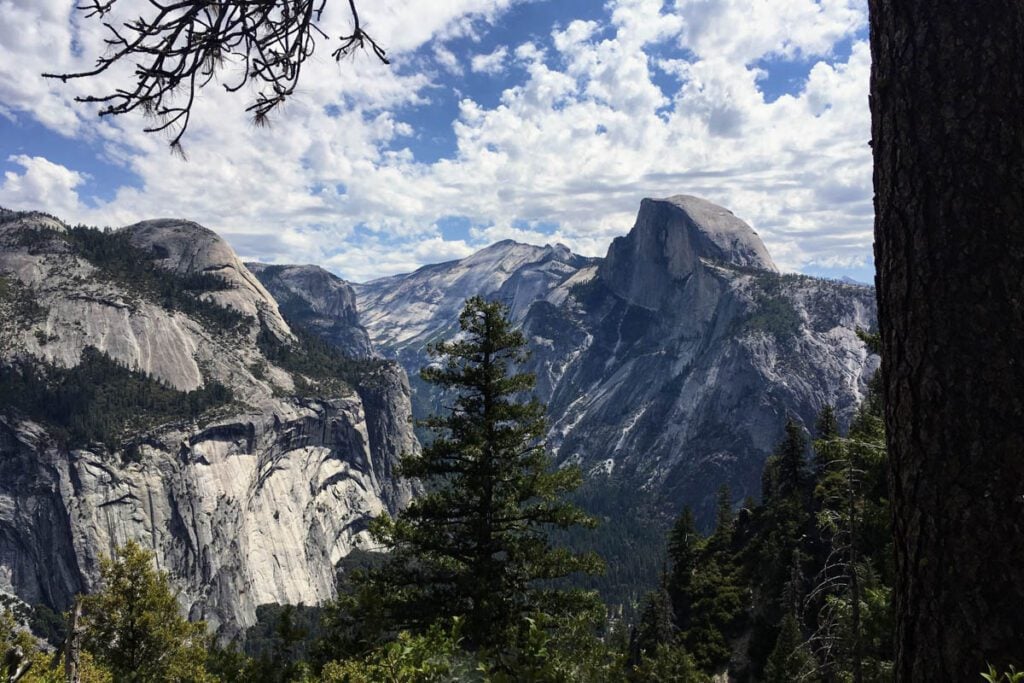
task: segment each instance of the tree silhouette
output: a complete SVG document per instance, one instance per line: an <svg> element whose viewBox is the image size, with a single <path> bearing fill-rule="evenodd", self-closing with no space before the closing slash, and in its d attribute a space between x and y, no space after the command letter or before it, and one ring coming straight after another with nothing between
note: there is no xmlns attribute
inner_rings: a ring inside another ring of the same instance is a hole
<svg viewBox="0 0 1024 683"><path fill-rule="evenodd" d="M871 0L871 97L875 200L875 246L887 440L890 458L896 562L895 600L897 619L896 681L964 681L977 679L988 663L1001 668L1024 664L1020 635L1024 633L1024 499L1020 498L1024 471L1024 301L1021 276L1024 271L1024 56L1024 4L1019 0Z"/></svg>
<svg viewBox="0 0 1024 683"><path fill-rule="evenodd" d="M173 131L171 148L180 152L182 139L188 127L196 95L231 63L242 62L242 75L223 85L231 93L252 82L258 87L255 100L247 108L257 125L266 125L268 115L295 92L304 64L314 53L318 38L330 38L318 25L328 0L159 0L149 0L150 12L119 25L104 21L110 37L104 40L111 52L98 58L95 68L83 72L43 75L64 80L97 76L117 64L134 62L135 83L110 93L75 98L80 102L100 103L100 116L124 114L138 110L157 119L145 132ZM348 0L353 27L351 33L341 36L332 55L337 61L361 48L368 49L387 65L386 51L362 28L354 0ZM105 19L120 0L89 0L78 8L89 18Z"/></svg>

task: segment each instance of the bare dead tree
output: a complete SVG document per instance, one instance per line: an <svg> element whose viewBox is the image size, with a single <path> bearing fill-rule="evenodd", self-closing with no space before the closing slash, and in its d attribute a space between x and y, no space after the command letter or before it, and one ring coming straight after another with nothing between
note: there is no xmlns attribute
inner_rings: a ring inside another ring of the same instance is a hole
<svg viewBox="0 0 1024 683"><path fill-rule="evenodd" d="M105 41L110 52L97 60L96 67L84 72L43 75L61 80L94 77L122 62L134 62L135 83L108 94L77 97L75 101L101 104L100 116L121 115L137 110L158 120L146 132L171 131L171 149L181 153L181 141L187 129L197 93L230 63L239 64L243 73L233 81L222 84L231 93L252 82L258 87L256 99L247 107L256 125L266 125L268 115L294 93L304 64L315 52L317 40L330 38L319 26L327 0L147 0L150 13L119 25L103 21L110 35ZM389 63L384 49L362 28L354 0L348 0L353 26L352 33L341 36L332 56L338 61L360 49L369 49L382 63ZM104 19L120 0L89 0L77 8L90 18Z"/></svg>

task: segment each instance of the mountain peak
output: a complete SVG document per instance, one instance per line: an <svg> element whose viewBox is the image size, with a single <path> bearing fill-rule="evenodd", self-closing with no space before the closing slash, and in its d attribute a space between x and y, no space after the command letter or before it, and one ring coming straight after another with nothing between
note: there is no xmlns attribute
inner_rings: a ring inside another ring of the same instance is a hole
<svg viewBox="0 0 1024 683"><path fill-rule="evenodd" d="M703 199L687 195L677 195L664 199L642 199L635 225L627 235L614 240L598 274L615 293L634 304L653 310L660 309L671 289L702 267L702 259L742 267L777 272L776 267L762 241L751 227L728 210Z"/></svg>
<svg viewBox="0 0 1024 683"><path fill-rule="evenodd" d="M134 246L154 255L154 259L161 267L181 275L192 273L209 273L217 275L227 282L228 289L206 293L203 297L213 300L220 305L233 308L266 324L279 339L291 338L292 332L279 313L277 303L256 277L242 263L226 240L213 231L192 221L176 219L156 219L141 222L123 228Z"/></svg>
<svg viewBox="0 0 1024 683"><path fill-rule="evenodd" d="M644 202L655 202L669 205L684 214L683 226L692 233L704 239L698 240L699 256L733 265L777 272L777 268L759 236L747 223L735 216L731 211L702 198L681 194L662 199L645 199Z"/></svg>

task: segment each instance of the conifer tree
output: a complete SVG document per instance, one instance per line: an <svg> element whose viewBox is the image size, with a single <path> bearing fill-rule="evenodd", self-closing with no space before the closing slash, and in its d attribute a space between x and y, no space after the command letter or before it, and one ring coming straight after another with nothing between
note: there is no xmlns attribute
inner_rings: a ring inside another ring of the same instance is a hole
<svg viewBox="0 0 1024 683"><path fill-rule="evenodd" d="M544 447L545 422L543 404L522 397L534 387L534 377L516 370L528 358L523 334L512 327L505 305L475 297L468 300L459 318L461 332L456 339L428 347L436 362L422 371L421 378L444 389L452 402L450 413L424 421L436 436L419 454L403 457L401 473L422 481L426 491L395 519L379 518L372 527L373 536L391 553L385 567L369 573L364 583L383 611L383 622L393 628L424 629L440 619L462 617L466 644L471 647L491 647L507 641L524 615L566 613L590 605L593 595L553 588L550 581L577 572L594 572L601 566L597 558L553 546L548 536L551 529L593 524L593 520L562 497L579 486L582 478L577 468L554 469Z"/></svg>
<svg viewBox="0 0 1024 683"><path fill-rule="evenodd" d="M704 544L703 539L696 529L692 509L687 506L680 515L670 533L668 547L670 563L667 588L672 608L675 626L683 631L690 629L693 595L693 585L694 575L698 568L698 562Z"/></svg>
<svg viewBox="0 0 1024 683"><path fill-rule="evenodd" d="M668 591L663 581L661 586L647 595L633 643L632 662L638 664L643 656L653 657L659 646L670 645L674 639L674 630L672 620L672 609Z"/></svg>
<svg viewBox="0 0 1024 683"><path fill-rule="evenodd" d="M85 650L113 675L114 680L127 683L197 682L214 680L205 669L207 638L205 626L202 622L190 623L182 616L166 574L155 569L152 555L134 542L130 542L116 552L114 559L103 561L101 567L101 590L82 599L84 624L83 637Z"/></svg>
<svg viewBox="0 0 1024 683"><path fill-rule="evenodd" d="M826 440L839 436L839 427L834 407L830 404L826 404L819 414L815 424L815 428L816 438Z"/></svg>
<svg viewBox="0 0 1024 683"><path fill-rule="evenodd" d="M772 498L800 496L806 491L810 478L806 461L807 443L803 428L790 418L785 425L785 434L774 454L766 461L764 480L764 499L767 504Z"/></svg>
<svg viewBox="0 0 1024 683"><path fill-rule="evenodd" d="M790 683L801 680L801 676L814 668L814 661L804 643L800 630L798 621L793 611L789 611L782 621L774 649L768 659L765 669L765 683Z"/></svg>
<svg viewBox="0 0 1024 683"><path fill-rule="evenodd" d="M727 484L722 484L718 490L716 498L716 527L715 534L723 539L727 539L731 534L735 518L732 502L732 496L730 488Z"/></svg>

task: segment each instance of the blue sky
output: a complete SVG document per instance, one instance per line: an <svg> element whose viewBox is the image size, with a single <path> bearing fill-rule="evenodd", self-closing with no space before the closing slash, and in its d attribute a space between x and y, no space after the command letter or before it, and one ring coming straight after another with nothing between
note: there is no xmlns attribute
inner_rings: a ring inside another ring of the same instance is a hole
<svg viewBox="0 0 1024 683"><path fill-rule="evenodd" d="M164 137L143 134L140 117L101 121L72 97L119 81L62 84L37 77L42 71L80 69L101 50L102 28L74 16L73 0L42 0L26 4L0 3L0 206L43 209L71 221L114 226L156 216L190 217L222 233L243 256L267 261L319 263L350 279L362 280L464 255L500 238L564 243L580 253L602 256L612 238L627 231L642 197L683 193L700 195L726 206L755 227L782 268L832 277L872 278L870 164L868 140L866 10L861 0L452 0L442 3L389 0L361 4L365 26L389 49L393 66L384 67L365 55L335 65L324 42L294 98L265 131L247 124L243 110L253 93L205 92L185 142L188 162L169 155ZM344 32L343 4L334 2L324 21L329 34ZM140 0L120 0L127 12L145 10Z"/></svg>

